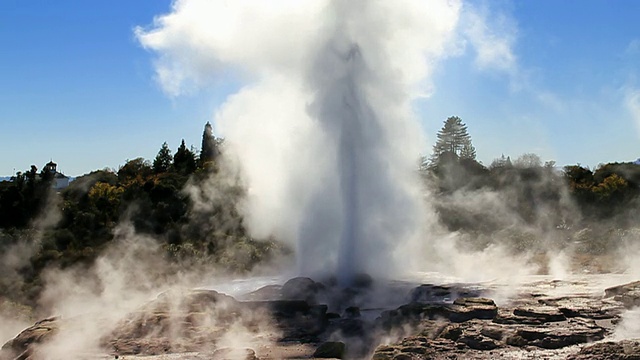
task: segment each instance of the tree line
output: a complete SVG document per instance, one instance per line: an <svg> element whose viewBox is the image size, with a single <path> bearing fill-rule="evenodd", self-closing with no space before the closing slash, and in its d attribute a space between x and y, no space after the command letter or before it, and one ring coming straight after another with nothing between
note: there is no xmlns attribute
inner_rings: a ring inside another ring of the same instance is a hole
<svg viewBox="0 0 640 360"><path fill-rule="evenodd" d="M44 269L51 266L61 268L91 264L104 249L116 240L115 228L124 223L134 228L135 234L148 235L159 240L166 259L177 264L192 263L217 263L230 271L246 271L276 252L287 251L271 239L252 239L246 232L243 221L235 206L245 191L239 184L218 180L225 177L219 165L220 156L224 151L224 140L213 136L211 125L206 123L200 151L187 147L183 139L173 155L165 141L152 161L141 158L130 159L116 171L107 169L94 171L79 177L58 193L52 188L53 174L45 169L39 172L35 165L24 173L19 172L9 181L0 182L0 259L17 246L27 244L33 249L28 260L15 269L8 269L9 264L0 264L0 271L5 274L12 272L19 274L0 282L0 300L5 296L31 304L35 302L41 289L40 276ZM194 200L185 188L200 190L215 186L217 197L210 200L206 208L194 207Z"/></svg>
<svg viewBox="0 0 640 360"><path fill-rule="evenodd" d="M495 159L488 167L477 161L475 151L467 127L460 118L453 116L447 119L438 134L431 157L422 159L421 172L425 181L435 192L435 205L441 222L451 230L473 234L475 239L480 234L493 236L509 228L541 233L565 244L583 242L582 249L588 252L604 252L616 249L621 242L629 239L628 234L640 227L640 219L635 215L640 203L640 165L634 162L615 162L598 165L594 170L579 164L558 168L553 160L544 162L534 153L525 153L513 159L503 155ZM531 240L526 246L535 245Z"/></svg>
<svg viewBox="0 0 640 360"><path fill-rule="evenodd" d="M15 269L18 279L6 277L0 282L0 295L35 301L41 288L40 275L45 267L54 266L62 268L92 263L102 250L114 243L117 224L128 223L137 234L146 234L158 239L167 259L176 262L195 261L214 262L234 271L245 271L276 254L291 252L273 239L253 239L248 235L236 205L246 191L220 168L220 159L224 152L224 140L213 136L211 126L208 122L204 128L200 150L187 147L183 139L174 153L164 141L154 159L137 158L128 161L117 170L98 170L79 177L58 194L52 189L55 174L46 167L39 171L36 166L15 174L10 181L0 182L0 259L17 245L28 243L34 248L28 260ZM430 156L422 158L420 170L425 186L432 189L434 206L442 224L450 230L473 235L475 248L488 245L477 239L493 240L506 229L518 229L509 235L519 250L537 246L531 232L541 229L564 242L587 238L585 247L590 251L606 251L608 242L613 242L620 233L638 226L638 219L631 210L637 208L640 191L640 166L633 163L608 163L592 169L579 165L569 165L559 170L552 161L543 163L536 154L524 154L515 158L499 156L488 167L478 161L467 125L458 117L452 116L444 121ZM215 186L216 198L207 198L205 191ZM1 263L0 271L8 274L7 264ZM198 201L207 201L207 207L196 206Z"/></svg>

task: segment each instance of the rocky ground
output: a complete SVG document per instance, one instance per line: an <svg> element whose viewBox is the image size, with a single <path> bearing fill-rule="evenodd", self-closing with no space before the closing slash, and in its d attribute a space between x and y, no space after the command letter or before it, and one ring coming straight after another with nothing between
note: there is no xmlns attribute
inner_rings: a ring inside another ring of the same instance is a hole
<svg viewBox="0 0 640 360"><path fill-rule="evenodd" d="M591 275L569 281L540 280L529 282L505 295L505 288L494 284L424 284L416 286L406 282L377 283L367 276L360 276L350 289L339 288L331 279L319 282L306 278L294 278L281 285L270 285L235 298L212 290L190 290L166 292L115 323L101 320L101 314L68 319L54 317L41 320L2 346L0 359L49 359L56 344L57 353L64 344L90 342L89 334L100 333L86 354L67 354L66 358L107 359L307 359L311 358L392 359L541 359L640 359L640 340L614 340L613 334L626 310L640 305L640 281L606 288ZM85 331L87 325L102 331Z"/></svg>

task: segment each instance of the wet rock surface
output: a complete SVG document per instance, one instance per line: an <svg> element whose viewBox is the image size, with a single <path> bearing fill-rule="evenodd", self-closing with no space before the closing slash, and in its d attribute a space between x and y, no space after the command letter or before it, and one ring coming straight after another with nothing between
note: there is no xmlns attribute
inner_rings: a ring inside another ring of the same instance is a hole
<svg viewBox="0 0 640 360"><path fill-rule="evenodd" d="M270 285L236 298L211 290L195 290L166 292L126 316L114 325L102 332L98 347L107 359L116 357L157 359L279 359L283 358L408 359L488 359L501 358L536 359L640 359L640 340L608 341L626 308L633 304L640 289L640 282L629 283L592 292L559 294L557 289L576 284L549 281L530 284L528 289L497 304L491 297L494 288L462 284L428 285L410 286L406 283L391 283L382 287L364 276L359 287L343 289L334 284L325 285L308 278L294 278L281 285ZM26 329L2 347L1 359L35 359L46 358L40 349L80 321L75 319L48 318ZM380 308L384 295L389 306Z"/></svg>

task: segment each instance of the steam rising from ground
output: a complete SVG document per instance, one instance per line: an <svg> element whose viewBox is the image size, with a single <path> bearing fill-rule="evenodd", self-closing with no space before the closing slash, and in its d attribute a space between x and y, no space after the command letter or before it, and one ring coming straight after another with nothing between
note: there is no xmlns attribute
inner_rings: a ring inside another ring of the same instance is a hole
<svg viewBox="0 0 640 360"><path fill-rule="evenodd" d="M355 272L368 272L375 276L397 276L401 272L427 268L461 276L469 280L484 280L507 274L513 276L535 272L537 268L524 266L530 257L517 258L519 272L509 271L512 262L494 261L511 255L509 249L495 243L472 255L461 254L458 245L465 237L442 227L433 208L435 201L421 187L417 174L418 157L427 145L411 105L412 99L432 93L431 76L439 61L472 48L480 70L502 71L517 81L519 74L517 59L513 52L515 25L506 16L457 1L360 1L334 0L312 1L226 1L176 0L170 13L156 18L152 27L135 29L140 44L156 53L157 80L171 97L230 80L239 81L245 86L227 98L215 115L216 132L225 138L227 167L238 170L249 192L240 209L252 235L259 238L273 237L295 244L299 273L311 275L326 271L339 274L342 283L348 283ZM505 239L514 231L532 233L547 244L554 243L556 220L544 206L534 209L537 217L533 225L520 223L509 206L509 194L458 191L445 202L481 214L489 221L499 221ZM549 269L560 275L567 273L561 258L555 259L556 249L552 249Z"/></svg>
<svg viewBox="0 0 640 360"><path fill-rule="evenodd" d="M209 86L244 85L226 99L215 115L216 132L226 139L225 167L238 171L249 193L239 207L252 235L259 238L273 237L296 245L299 272L310 275L325 271L342 273L344 284L354 272L363 271L378 275L397 275L400 270L435 270L473 280L486 280L507 275L516 277L542 270L563 278L572 269L566 263L572 254L573 239L561 228L566 220L579 220L579 213L569 198L566 188L558 190L557 208L547 208L544 201L535 201L528 222L514 214L513 201L522 186L515 184L506 191L461 189L448 196L434 197L420 188L416 172L418 154L425 152L426 143L411 106L412 99L432 93L431 75L440 60L474 50L478 69L504 72L514 80L521 76L514 47L518 27L505 15L492 13L492 9L456 1L357 1L335 0L307 1L234 1L176 0L169 14L158 16L150 28L136 28L136 36L144 47L156 53L157 79L169 96L177 96ZM499 228L498 232L457 233L441 225L433 208L457 208ZM534 256L528 252L546 252L546 270L529 264ZM471 255L459 251L471 236L478 246ZM543 177L537 188L553 188L558 177ZM513 242L523 256L513 259ZM626 102L630 111L634 110L632 93Z"/></svg>
<svg viewBox="0 0 640 360"><path fill-rule="evenodd" d="M54 335L37 349L37 355L52 359L61 359L90 354L99 354L105 351L118 351L115 346L104 345L106 341L113 339L112 331L125 327L122 323L133 319L143 306L161 297L169 303L169 309L178 312L186 294L216 274L214 267L202 268L176 269L174 264L167 260L156 239L135 233L131 225L124 222L117 227L114 241L91 266L78 265L64 270L51 268L46 271L42 278L44 290L39 299L39 319L54 314L60 317L63 323ZM234 313L235 323L226 324L216 343L202 345L198 350L203 351L228 347L239 349L269 344L270 339L263 334L274 334L270 317L257 312ZM179 348L185 325L184 319L168 311L169 332L166 339L171 346ZM25 328L29 321L14 321L9 323L3 322L3 342L15 336L18 330ZM224 313L225 307L218 303L207 324L211 328L221 328L215 316L217 312ZM155 334L166 330L156 323ZM230 358L245 358L240 354L230 353ZM4 334L5 325L11 333ZM252 330L248 330L247 323L252 324ZM223 275L218 275L217 279L223 279Z"/></svg>
<svg viewBox="0 0 640 360"><path fill-rule="evenodd" d="M59 199L51 188L48 194L42 210L32 223L30 232L16 234L17 238L12 240L13 236L0 232L0 274L0 285L2 289L6 289L17 299L21 299L25 294L23 293L25 285L23 276L19 270L29 263L29 259L36 253L41 245L43 232L54 227L62 216L58 206ZM4 294L0 294L0 340L2 344L14 336L17 332L33 322L35 313L28 307L4 298Z"/></svg>
<svg viewBox="0 0 640 360"><path fill-rule="evenodd" d="M414 96L426 92L434 65L449 49L461 9L459 2L406 0L391 2L350 1L278 1L274 2L248 1L195 1L175 1L172 13L156 18L152 29L137 29L137 35L143 46L159 53L157 64L158 80L170 95L179 95L229 71L237 73L249 84L228 98L216 115L216 129L225 137L229 152L240 168L250 192L243 211L254 237L273 235L296 244L300 272L307 274L338 268L346 283L355 272L363 271L379 275L393 271L393 244L418 238L424 213L416 173L416 163L425 143L410 103Z"/></svg>

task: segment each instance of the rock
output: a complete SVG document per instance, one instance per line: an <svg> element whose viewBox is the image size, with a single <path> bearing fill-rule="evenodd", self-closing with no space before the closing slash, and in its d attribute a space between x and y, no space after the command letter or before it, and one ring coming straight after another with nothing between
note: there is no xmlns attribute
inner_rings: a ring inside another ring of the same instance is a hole
<svg viewBox="0 0 640 360"><path fill-rule="evenodd" d="M461 297L456 299L453 303L455 305L465 306L469 307L478 306L487 306L496 307L495 303L492 299L480 297Z"/></svg>
<svg viewBox="0 0 640 360"><path fill-rule="evenodd" d="M415 338L411 337L405 339L400 343L396 345L381 345L376 348L371 358L373 360L388 360L407 359L411 360L416 359L433 359L438 350L436 345L435 347L429 340L422 338Z"/></svg>
<svg viewBox="0 0 640 360"><path fill-rule="evenodd" d="M305 314L309 312L311 308L307 302L302 300L276 300L274 301L258 301L242 302L242 305L252 309L265 309L274 316L278 318L292 318L299 314Z"/></svg>
<svg viewBox="0 0 640 360"><path fill-rule="evenodd" d="M494 340L479 334L474 334L472 335L466 335L459 338L458 342L462 343L468 346L469 348L477 350L492 350L500 346L500 344Z"/></svg>
<svg viewBox="0 0 640 360"><path fill-rule="evenodd" d="M238 298L239 300L248 301L264 301L281 300L283 299L282 292L282 285L267 285L263 287L249 293L243 295Z"/></svg>
<svg viewBox="0 0 640 360"><path fill-rule="evenodd" d="M492 350L501 346L500 340L503 334L496 333L497 329L494 325L488 332L487 329L490 323L480 320L474 320L460 324L449 324L438 337L444 339L450 340L454 342L458 345L463 345L471 349L480 350ZM499 339L497 340L492 338L486 335L490 335Z"/></svg>
<svg viewBox="0 0 640 360"><path fill-rule="evenodd" d="M492 321L497 324L508 325L516 325L520 324L531 325L540 325L544 323L543 319L523 316L518 316L513 314L513 310L509 311L510 310L502 309L504 310L499 310L497 315Z"/></svg>
<svg viewBox="0 0 640 360"><path fill-rule="evenodd" d="M344 317L349 318L357 318L361 316L359 307L354 306L350 306L345 309Z"/></svg>
<svg viewBox="0 0 640 360"><path fill-rule="evenodd" d="M317 348L312 357L319 358L332 358L343 359L345 355L346 351L346 347L345 343L341 342L324 342Z"/></svg>
<svg viewBox="0 0 640 360"><path fill-rule="evenodd" d="M605 298L613 297L614 300L622 303L625 308L629 309L640 306L640 281L630 283L612 287L605 289Z"/></svg>
<svg viewBox="0 0 640 360"><path fill-rule="evenodd" d="M326 305L309 305L306 301L296 300L252 301L240 302L229 296L212 291L199 290L180 293L162 294L157 300L146 305L123 320L105 340L103 344L110 352L121 355L153 355L184 351L193 351L206 347L214 346L216 342L228 329L233 324L238 324L247 329L249 333L261 331L261 336L272 336L274 341L283 340L294 340L304 342L315 341L317 335L325 330L327 324ZM272 333L261 330L263 322L273 323Z"/></svg>
<svg viewBox="0 0 640 360"><path fill-rule="evenodd" d="M214 351L212 355L212 360L259 360L255 353L254 349L246 348L242 349L226 348L222 348Z"/></svg>
<svg viewBox="0 0 640 360"><path fill-rule="evenodd" d="M604 329L597 326L591 326L583 324L574 324L570 326L538 327L524 327L517 330L515 335L525 340L527 345L535 346L547 349L556 349L572 345L587 343L603 339L605 334Z"/></svg>
<svg viewBox="0 0 640 360"><path fill-rule="evenodd" d="M339 314L331 312L327 312L326 315L326 319L328 320L332 320L341 318L341 316Z"/></svg>
<svg viewBox="0 0 640 360"><path fill-rule="evenodd" d="M442 286L429 284L424 284L415 288L410 292L409 297L409 301L412 302L428 303L437 302L442 302L446 300L450 300L452 295L450 287L446 286Z"/></svg>
<svg viewBox="0 0 640 360"><path fill-rule="evenodd" d="M316 296L319 291L324 290L325 286L307 277L297 277L289 280L283 285L281 291L283 299L290 300L302 300L312 304L316 304Z"/></svg>
<svg viewBox="0 0 640 360"><path fill-rule="evenodd" d="M417 359L440 358L469 358L486 359L519 357L513 354L516 348L525 348L527 352L537 351L542 355L538 356L531 355L531 358L542 358L553 355L552 351L603 339L607 332L605 328L598 326L594 319L573 318L565 321L546 322L533 326L518 324L498 324L486 319L472 319L462 322L451 322L438 329L435 324L444 320L429 320L420 322L420 326L426 327L416 335L405 337L401 342L384 347L379 347L374 353L374 359L393 359L401 353L403 348L411 347L413 354L427 354L413 357ZM546 317L549 313L555 314L549 309L543 309ZM461 300L458 304L467 304L467 300ZM514 309L504 310L512 313ZM478 300L481 304L485 300Z"/></svg>
<svg viewBox="0 0 640 360"><path fill-rule="evenodd" d="M440 333L439 337L441 337L449 340L456 341L460 338L463 332L463 327L458 324L451 324L447 326L446 326L442 332Z"/></svg>
<svg viewBox="0 0 640 360"><path fill-rule="evenodd" d="M624 294L614 296L614 300L618 301L622 303L626 309L631 309L640 306L640 291L631 291Z"/></svg>
<svg viewBox="0 0 640 360"><path fill-rule="evenodd" d="M401 306L394 310L383 311L376 321L378 326L382 327L385 330L390 330L393 328L400 328L406 325L413 326L417 326L423 319L445 318L446 312L444 305L432 305L417 303L409 303Z"/></svg>
<svg viewBox="0 0 640 360"><path fill-rule="evenodd" d="M452 285L422 285L412 291L418 301L432 298L432 302L414 301L390 310L372 304L367 297L377 296L378 292L354 288L328 288L307 278L295 278L286 283L289 299L284 298L278 286L267 287L246 297L249 301L238 301L233 297L207 290L166 292L125 317L99 344L113 356L126 355L133 360L144 356L157 355L149 359L184 358L176 354L207 351L188 358L243 359L309 358L317 349L319 357L325 349L316 345L328 339L341 339L343 348L340 355L326 354L333 357L363 358L372 354L373 359L396 359L463 358L484 359L507 358L565 358L572 353L575 359L634 359L640 345L636 342L615 342L585 345L611 334L624 306L618 298L632 294L636 286L621 286L609 291L607 298L584 294L549 298L543 289L565 285L560 282L541 282L530 287L499 309L492 299L473 296L458 296L465 293L480 293L479 290ZM55 332L69 330L75 321L65 320L63 327L58 319L45 319L24 331L3 347L3 356L11 352L11 359L27 360L37 357L39 343L46 342ZM248 337L255 336L272 344L268 348L261 346L251 349L220 349L220 341L232 325L243 327ZM317 305L304 300L304 291L309 291L314 300L332 299L329 305ZM368 316L360 316L360 306L367 310L367 315L380 311L380 315L373 323ZM398 342L374 348L388 336L399 338ZM409 286L402 283L401 297ZM299 350L282 351L285 345ZM99 319L94 319L95 324L102 324ZM609 351L612 357L604 357Z"/></svg>
<svg viewBox="0 0 640 360"><path fill-rule="evenodd" d="M528 341L522 337L516 334L517 335L512 335L508 336L505 340L505 344L512 346L519 347L523 347L527 345L528 345Z"/></svg>
<svg viewBox="0 0 640 360"><path fill-rule="evenodd" d="M414 357L408 354L402 353L400 354L398 354L393 357L393 360L414 360Z"/></svg>
<svg viewBox="0 0 640 360"><path fill-rule="evenodd" d="M365 273L359 273L354 276L352 283L352 287L360 289L370 289L373 284L373 278L369 275Z"/></svg>
<svg viewBox="0 0 640 360"><path fill-rule="evenodd" d="M36 322L35 324L19 333L14 339L10 340L2 346L1 352L2 358L12 358L16 357L22 359L28 359L35 346L46 342L52 338L59 330L61 323L60 319L57 317L50 317Z"/></svg>
<svg viewBox="0 0 640 360"><path fill-rule="evenodd" d="M613 297L617 295L620 295L628 293L628 292L640 290L640 281L637 281L629 283L615 286L611 287L605 289L605 293L604 297L607 298Z"/></svg>
<svg viewBox="0 0 640 360"><path fill-rule="evenodd" d="M443 285L423 284L410 291L409 295L409 302L432 303L437 303L448 302L456 299L460 297L472 298L481 296L481 291L458 284Z"/></svg>
<svg viewBox="0 0 640 360"><path fill-rule="evenodd" d="M498 308L493 300L486 298L457 298L452 305L447 307L449 320L455 322L462 322L474 319L492 319L498 314Z"/></svg>
<svg viewBox="0 0 640 360"><path fill-rule="evenodd" d="M222 335L230 325L238 321L239 315L243 310L239 302L232 297L210 290L190 290L186 291L173 291L162 293L153 301L144 305L117 324L111 333L102 340L102 345L110 352L121 355L141 354L146 355L156 355L171 352L196 350ZM227 311L218 311L221 307Z"/></svg>
<svg viewBox="0 0 640 360"><path fill-rule="evenodd" d="M351 337L362 337L365 333L365 324L363 320L357 319L343 319L339 321L339 328L344 336Z"/></svg>
<svg viewBox="0 0 640 360"><path fill-rule="evenodd" d="M612 299L608 300L582 295L573 295L554 298L544 298L539 300L539 303L543 305L557 308L566 318L580 317L594 319L614 319L619 318L622 308L617 302Z"/></svg>
<svg viewBox="0 0 640 360"><path fill-rule="evenodd" d="M482 328L480 332L481 332L481 334L489 338L499 341L503 339L504 334L505 330L501 327L495 327L488 324Z"/></svg>
<svg viewBox="0 0 640 360"><path fill-rule="evenodd" d="M264 313L271 317L282 334L279 340L284 341L289 341L294 340L306 342L315 341L315 337L324 331L328 323L326 305L317 305L311 306L304 301L296 300L282 300L278 301L243 302L239 305L245 306L252 310Z"/></svg>
<svg viewBox="0 0 640 360"><path fill-rule="evenodd" d="M519 307L515 308L511 312L505 311L499 311L494 320L495 323L504 324L517 324L538 325L550 322L558 322L567 320L566 316L559 308L551 306L541 306L531 305L533 306ZM578 315L581 313L577 313L574 315Z"/></svg>
<svg viewBox="0 0 640 360"><path fill-rule="evenodd" d="M566 320L565 315L558 309L553 307L545 306L538 307L518 308L513 310L513 314L516 316L538 319L542 322L549 322L562 321Z"/></svg>
<svg viewBox="0 0 640 360"><path fill-rule="evenodd" d="M436 304L412 303L401 306L395 310L383 312L378 320L383 327L388 328L404 324L417 323L424 319L446 319L453 322L462 322L474 319L492 319L498 314L498 309L493 300L484 298L459 298L452 304Z"/></svg>
<svg viewBox="0 0 640 360"><path fill-rule="evenodd" d="M585 346L576 354L571 355L566 359L571 360L636 360L640 359L640 340L623 340L616 342L601 342Z"/></svg>

